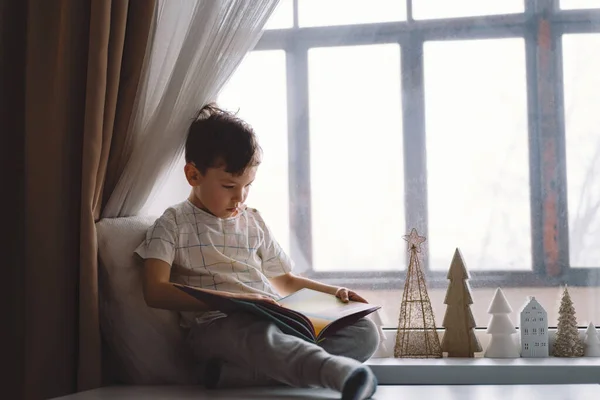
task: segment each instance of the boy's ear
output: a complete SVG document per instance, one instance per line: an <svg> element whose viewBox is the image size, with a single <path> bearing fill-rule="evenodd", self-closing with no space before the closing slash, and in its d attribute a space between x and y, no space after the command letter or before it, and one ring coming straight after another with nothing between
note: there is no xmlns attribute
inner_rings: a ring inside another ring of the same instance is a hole
<svg viewBox="0 0 600 400"><path fill-rule="evenodd" d="M188 182L191 186L196 186L200 184L203 180L204 177L201 173L191 161L184 166L184 171L186 178Z"/></svg>

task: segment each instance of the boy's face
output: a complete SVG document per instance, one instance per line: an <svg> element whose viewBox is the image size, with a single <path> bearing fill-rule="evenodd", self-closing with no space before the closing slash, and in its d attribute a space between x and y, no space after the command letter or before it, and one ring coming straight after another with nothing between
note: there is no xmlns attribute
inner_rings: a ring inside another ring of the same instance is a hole
<svg viewBox="0 0 600 400"><path fill-rule="evenodd" d="M225 167L215 168L209 168L204 175L198 171L193 164L189 163L185 167L186 178L192 187L192 192L189 199L194 205L209 212L219 218L226 218L234 216L243 209L242 207L247 198L250 187L255 178L256 172L258 167L250 167L240 176L235 176L225 171Z"/></svg>

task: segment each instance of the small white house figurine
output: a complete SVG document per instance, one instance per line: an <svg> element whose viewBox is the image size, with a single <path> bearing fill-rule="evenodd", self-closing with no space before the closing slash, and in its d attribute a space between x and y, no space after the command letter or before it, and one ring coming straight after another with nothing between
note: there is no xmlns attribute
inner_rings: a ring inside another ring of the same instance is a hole
<svg viewBox="0 0 600 400"><path fill-rule="evenodd" d="M584 352L585 357L600 357L600 336L593 323L590 323L586 331L585 342L585 354Z"/></svg>
<svg viewBox="0 0 600 400"><path fill-rule="evenodd" d="M521 311L520 318L521 357L529 358L548 357L549 353L547 312L533 296L530 296Z"/></svg>
<svg viewBox="0 0 600 400"><path fill-rule="evenodd" d="M503 293L498 287L488 309L488 314L493 314L488 324L487 333L492 335L490 343L485 352L484 357L493 358L516 358L521 357L514 339L514 333L516 333L515 325L510 319L509 315L512 311L512 309Z"/></svg>

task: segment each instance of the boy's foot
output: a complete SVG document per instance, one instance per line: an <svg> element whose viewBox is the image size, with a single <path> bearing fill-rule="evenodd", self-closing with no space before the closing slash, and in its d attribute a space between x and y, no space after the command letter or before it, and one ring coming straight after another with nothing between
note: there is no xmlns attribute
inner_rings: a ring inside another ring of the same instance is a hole
<svg viewBox="0 0 600 400"><path fill-rule="evenodd" d="M354 371L345 381L342 392L342 400L361 400L370 399L376 391L377 387L377 380L375 376L369 368L364 366L361 366Z"/></svg>

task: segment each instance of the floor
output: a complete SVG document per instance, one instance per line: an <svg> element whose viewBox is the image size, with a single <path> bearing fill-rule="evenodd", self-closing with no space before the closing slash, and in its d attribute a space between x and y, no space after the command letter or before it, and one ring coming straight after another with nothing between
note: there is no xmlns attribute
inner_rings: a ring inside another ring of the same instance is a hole
<svg viewBox="0 0 600 400"><path fill-rule="evenodd" d="M380 400L423 399L427 398L438 400L473 400L477 399L488 400L529 400L533 399L556 400L600 400L600 385L515 385L493 386L477 385L463 386L459 385L451 386L380 386L373 399ZM233 390L207 391L199 387L179 386L128 386L118 387L114 386L93 390L55 399L66 400L142 400L191 399L199 400L208 399L237 400L290 400L313 399L339 399L339 394L333 391L321 389L269 388L261 388Z"/></svg>

